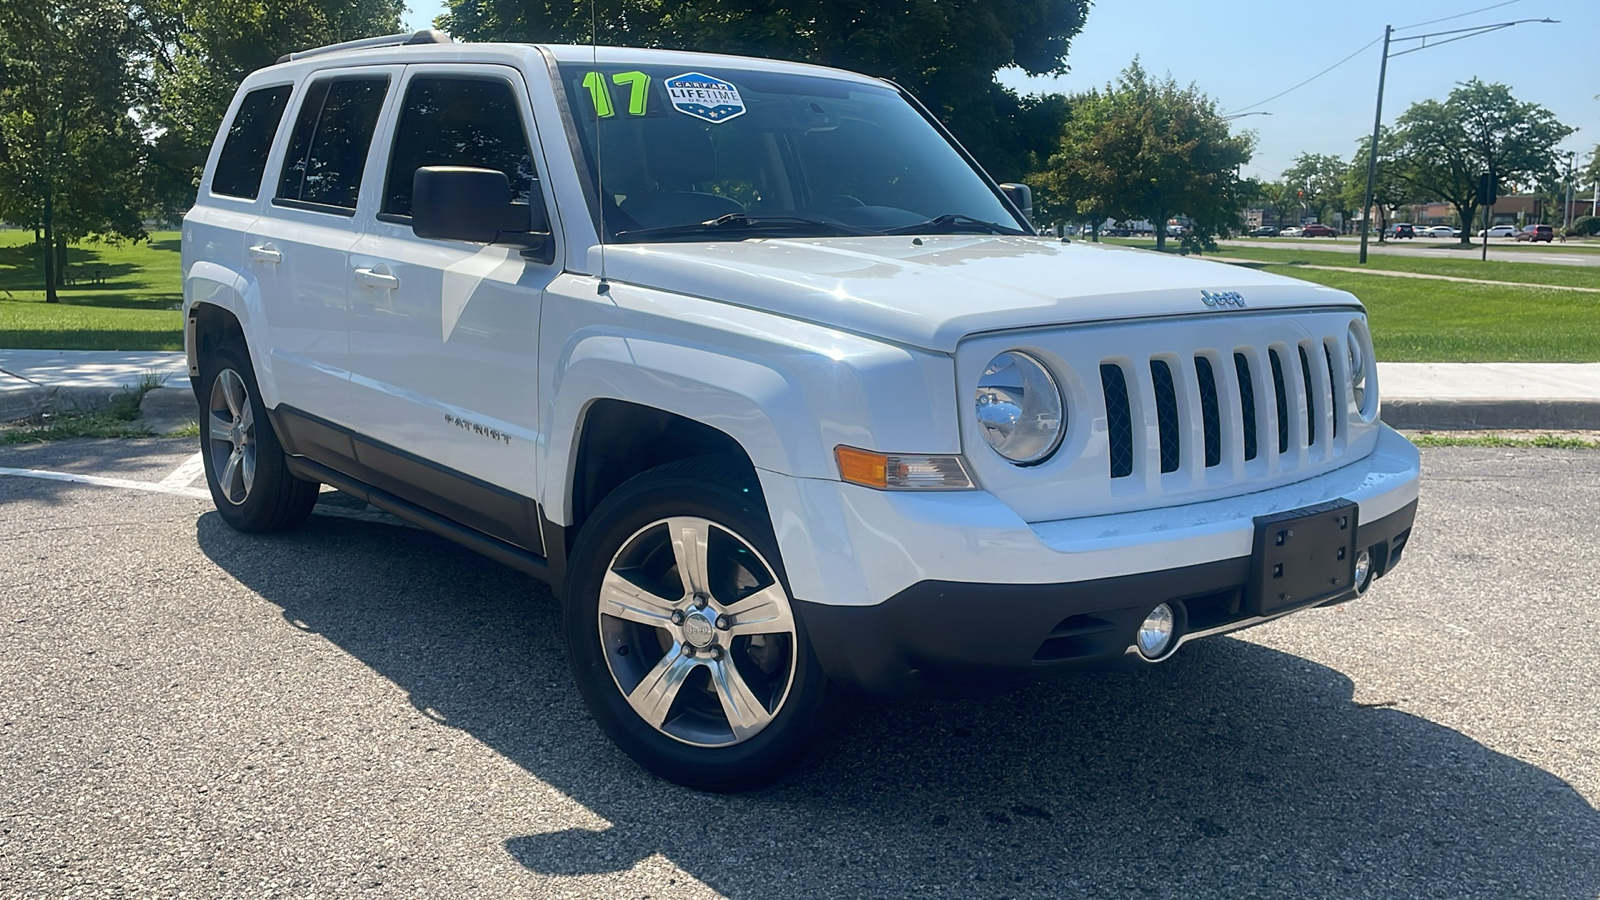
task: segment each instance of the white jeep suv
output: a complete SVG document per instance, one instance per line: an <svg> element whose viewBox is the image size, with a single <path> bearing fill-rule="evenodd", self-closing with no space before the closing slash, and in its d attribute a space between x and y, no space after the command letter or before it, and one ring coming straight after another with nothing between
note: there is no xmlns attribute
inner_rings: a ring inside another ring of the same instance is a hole
<svg viewBox="0 0 1600 900"><path fill-rule="evenodd" d="M222 517L241 532L272 531L303 521L325 483L548 582L562 604L573 677L602 730L644 767L706 790L749 788L792 768L819 727L829 683L883 692L1028 678L1115 659L1157 663L1187 641L1356 597L1397 564L1412 528L1419 470L1416 449L1378 421L1376 373L1363 306L1343 292L1215 263L1038 237L1025 216L1025 188L994 184L928 112L895 84L847 72L767 60L633 49L453 43L422 32L298 53L245 79L218 135L182 234L187 347L203 428L207 479Z"/></svg>

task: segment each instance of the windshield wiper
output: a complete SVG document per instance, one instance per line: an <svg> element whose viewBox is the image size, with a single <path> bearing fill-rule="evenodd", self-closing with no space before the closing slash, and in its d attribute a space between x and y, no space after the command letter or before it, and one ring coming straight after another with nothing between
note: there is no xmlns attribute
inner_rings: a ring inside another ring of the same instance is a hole
<svg viewBox="0 0 1600 900"><path fill-rule="evenodd" d="M882 233L876 230L860 228L822 219L794 216L754 216L741 213L730 213L705 222L619 231L615 236L617 240L637 240L651 238L695 236L709 233L746 231L760 233L773 232L811 236L876 235Z"/></svg>
<svg viewBox="0 0 1600 900"><path fill-rule="evenodd" d="M981 233L1012 235L1025 234L1022 230L960 214L946 214L913 225L890 228L881 233L890 235L955 233L965 231L973 231Z"/></svg>

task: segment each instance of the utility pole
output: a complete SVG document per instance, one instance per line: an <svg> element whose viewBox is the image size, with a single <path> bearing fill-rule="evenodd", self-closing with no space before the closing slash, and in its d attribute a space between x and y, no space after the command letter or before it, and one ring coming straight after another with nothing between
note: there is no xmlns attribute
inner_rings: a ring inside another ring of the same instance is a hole
<svg viewBox="0 0 1600 900"><path fill-rule="evenodd" d="M1386 26L1379 78L1373 136L1369 154L1368 178L1363 206L1362 237L1359 254L1359 263L1366 263L1368 256L1368 235L1371 207L1374 190L1378 140L1381 128L1381 116L1387 61L1391 55L1396 57L1421 50L1529 22L1556 24L1557 20L1545 19L1528 19L1394 38L1392 26ZM1419 41L1419 45L1391 54L1390 50L1391 42ZM1429 45L1428 38L1446 38ZM1464 228L1471 223L1463 223Z"/></svg>
<svg viewBox="0 0 1600 900"><path fill-rule="evenodd" d="M1369 155L1369 162L1361 225L1361 237L1359 255L1359 263L1363 264L1367 263L1371 208L1374 189L1377 158L1377 149L1381 127L1383 94L1393 26L1386 25L1384 35L1383 52L1380 65L1374 126Z"/></svg>

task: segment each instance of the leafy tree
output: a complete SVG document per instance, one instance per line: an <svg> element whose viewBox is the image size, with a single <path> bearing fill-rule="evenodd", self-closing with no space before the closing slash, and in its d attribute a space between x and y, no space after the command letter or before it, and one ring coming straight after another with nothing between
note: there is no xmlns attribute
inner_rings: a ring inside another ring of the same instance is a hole
<svg viewBox="0 0 1600 900"><path fill-rule="evenodd" d="M1180 212L1193 221L1182 242L1186 249L1214 249L1214 236L1237 229L1242 199L1238 169L1250 159L1254 141L1249 133L1233 135L1212 101L1194 87L1180 88L1173 79L1151 80L1136 59L1111 86L1071 98L1071 110L1056 151L1036 179L1043 190L1071 201L1079 213L1095 217L1144 218L1154 224L1158 249L1165 249L1167 220Z"/></svg>
<svg viewBox="0 0 1600 900"><path fill-rule="evenodd" d="M460 39L501 40L605 44L714 51L811 62L893 79L919 97L996 178L1013 181L1051 150L1064 108L1058 101L1023 98L994 80L997 70L1015 65L1032 74L1064 73L1069 42L1083 27L1090 0L905 0L895 4L863 0L801 0L783 4L751 0L599 0L592 33L590 0L450 0L449 12L438 23Z"/></svg>
<svg viewBox="0 0 1600 900"><path fill-rule="evenodd" d="M67 243L92 233L133 238L142 237L140 192L137 184L143 165L143 139L129 111L137 101L136 59L139 36L124 0L9 0L0 6L0 217L31 227L42 258L47 302L58 302L57 287L63 282Z"/></svg>
<svg viewBox="0 0 1600 900"><path fill-rule="evenodd" d="M1455 208L1462 222L1461 243L1469 243L1475 231L1478 179L1483 173L1493 173L1500 185L1541 180L1553 173L1554 147L1574 130L1558 121L1553 113L1538 104L1517 102L1505 84L1486 84L1475 78L1455 88L1444 102L1429 100L1413 104L1398 120L1399 155L1403 162L1398 174L1420 193L1446 201Z"/></svg>
<svg viewBox="0 0 1600 900"><path fill-rule="evenodd" d="M1283 174L1283 182L1294 189L1303 208L1319 222L1325 222L1328 209L1332 207L1343 213L1347 208L1342 201L1348 164L1334 155L1301 153Z"/></svg>
<svg viewBox="0 0 1600 900"><path fill-rule="evenodd" d="M398 32L404 0L275 0L269 4L251 0L141 0L136 13L149 42L148 53L155 98L149 116L152 129L152 190L159 205L170 213L192 203L201 168L236 87L248 73L273 63L284 53L351 39Z"/></svg>
<svg viewBox="0 0 1600 900"><path fill-rule="evenodd" d="M1399 144L1393 131L1386 128L1380 131L1377 164L1374 173L1372 200L1374 217L1380 243L1385 240L1391 211L1418 199L1415 188L1402 175L1401 169L1404 164L1398 157ZM1344 208L1360 214L1366 195L1368 164L1370 157L1371 137L1364 137L1346 172L1341 199Z"/></svg>

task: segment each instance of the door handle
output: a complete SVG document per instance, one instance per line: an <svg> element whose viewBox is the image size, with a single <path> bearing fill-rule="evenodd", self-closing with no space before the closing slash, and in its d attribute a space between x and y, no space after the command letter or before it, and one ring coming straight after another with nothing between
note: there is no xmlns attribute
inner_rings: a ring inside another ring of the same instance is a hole
<svg viewBox="0 0 1600 900"><path fill-rule="evenodd" d="M399 288L400 282L398 277L376 268L355 268L354 273L357 282L365 286L378 289L393 290Z"/></svg>
<svg viewBox="0 0 1600 900"><path fill-rule="evenodd" d="M251 246L249 250L250 258L258 262L269 264L276 264L282 261L282 253L270 244Z"/></svg>

